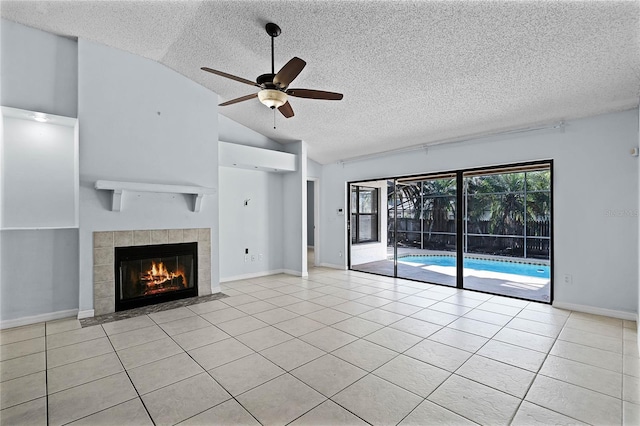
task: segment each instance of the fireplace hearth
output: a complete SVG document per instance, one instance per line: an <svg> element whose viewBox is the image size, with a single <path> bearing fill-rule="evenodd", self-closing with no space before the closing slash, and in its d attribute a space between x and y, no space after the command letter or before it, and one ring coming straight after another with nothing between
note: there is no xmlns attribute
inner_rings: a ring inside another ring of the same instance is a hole
<svg viewBox="0 0 640 426"><path fill-rule="evenodd" d="M145 246L115 247L115 312L134 308L198 295L197 274L198 266L197 243L188 243L149 245Z"/></svg>

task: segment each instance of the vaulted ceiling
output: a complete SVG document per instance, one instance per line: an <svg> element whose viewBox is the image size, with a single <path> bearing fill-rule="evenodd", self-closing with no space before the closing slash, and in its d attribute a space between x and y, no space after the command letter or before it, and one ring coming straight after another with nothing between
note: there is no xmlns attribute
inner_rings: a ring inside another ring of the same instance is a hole
<svg viewBox="0 0 640 426"><path fill-rule="evenodd" d="M636 1L531 1L521 2L473 1L1 1L1 17L57 34L87 39L132 52L165 65L219 94L220 102L255 92L256 88L201 71L202 65L253 80L259 75L270 72L270 39L263 28L267 22L276 22L283 32L275 41L276 71L295 55L308 64L291 86L342 92L343 101L324 101L290 98L296 116L287 120L278 113L273 130L274 113L256 99L220 108L220 113L277 141L307 140L311 159L326 163L361 155L451 139L526 127L636 107L640 93L640 3Z"/></svg>

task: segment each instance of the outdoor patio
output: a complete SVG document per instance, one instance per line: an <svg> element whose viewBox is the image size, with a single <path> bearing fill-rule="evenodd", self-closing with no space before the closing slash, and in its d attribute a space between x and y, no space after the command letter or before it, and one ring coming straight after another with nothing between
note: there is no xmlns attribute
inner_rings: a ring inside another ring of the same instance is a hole
<svg viewBox="0 0 640 426"><path fill-rule="evenodd" d="M474 290L543 302L550 302L550 280L542 283L540 279L517 275L509 276L505 274L464 269L464 288ZM456 283L455 274L450 272L451 268L427 268L423 265L404 261L400 259L398 263L398 277L424 282L439 284L455 287ZM356 271L365 272L394 277L394 264L392 260L381 260L356 265L352 263L352 269ZM451 255L451 252L424 250L404 248L398 248L398 254L399 258L410 255ZM508 258L493 256L478 256L474 254L474 257L481 257L491 260L504 260ZM393 259L393 248L388 247L388 258ZM509 260L530 261L530 259L509 258Z"/></svg>

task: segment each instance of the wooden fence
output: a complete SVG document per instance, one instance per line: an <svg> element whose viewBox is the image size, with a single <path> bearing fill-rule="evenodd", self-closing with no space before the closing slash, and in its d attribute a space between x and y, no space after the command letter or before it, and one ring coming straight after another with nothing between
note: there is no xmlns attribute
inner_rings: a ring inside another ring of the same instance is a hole
<svg viewBox="0 0 640 426"><path fill-rule="evenodd" d="M490 230L494 229L490 221L477 221L468 224L468 235L463 236L466 252L472 253L545 259L549 259L550 235L550 221L528 221L527 226L526 249L525 249L524 226L521 224L510 229L508 234L492 234ZM434 250L456 251L456 225L454 220L449 220L437 228L431 226L431 221L425 221L421 232L421 219L398 218L397 222L398 242L400 246ZM394 221L390 218L388 228L388 245L393 245L394 239Z"/></svg>

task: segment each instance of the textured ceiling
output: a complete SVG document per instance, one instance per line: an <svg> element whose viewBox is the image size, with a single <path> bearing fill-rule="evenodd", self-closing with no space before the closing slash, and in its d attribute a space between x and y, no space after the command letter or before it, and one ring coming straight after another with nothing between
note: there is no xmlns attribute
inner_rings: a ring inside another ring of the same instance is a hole
<svg viewBox="0 0 640 426"><path fill-rule="evenodd" d="M639 1L569 2L545 1L515 2L439 1L113 1L1 1L1 17L58 34L83 38L120 48L157 61L220 94L220 102L251 93L254 88L201 71L203 65L252 80L270 70L270 40L263 27L270 20L282 27L282 35L275 40L276 71L294 55L306 60L307 66L291 86L343 92L343 101L325 101L291 98L296 116L288 120L277 114L277 129L273 130L273 112L254 100L219 108L222 114L277 141L307 140L310 157L322 163L421 144L523 127L630 108L637 105L640 92L640 5Z"/></svg>

